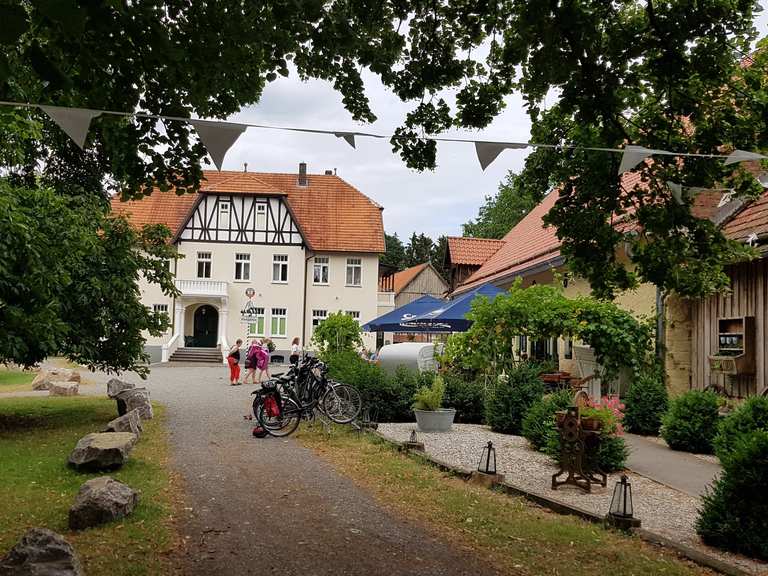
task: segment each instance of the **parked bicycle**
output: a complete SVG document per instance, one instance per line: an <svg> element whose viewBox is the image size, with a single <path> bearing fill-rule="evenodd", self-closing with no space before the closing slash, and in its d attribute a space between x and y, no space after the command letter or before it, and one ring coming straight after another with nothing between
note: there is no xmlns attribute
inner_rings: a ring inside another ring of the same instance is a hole
<svg viewBox="0 0 768 576"><path fill-rule="evenodd" d="M257 395L253 403L254 415L267 434L278 437L288 436L297 429L301 420L312 420L319 414L338 424L350 424L359 414L362 407L362 400L359 392L352 386L327 379L327 365L315 358L308 358L282 375L267 381L262 389L253 393Z"/></svg>

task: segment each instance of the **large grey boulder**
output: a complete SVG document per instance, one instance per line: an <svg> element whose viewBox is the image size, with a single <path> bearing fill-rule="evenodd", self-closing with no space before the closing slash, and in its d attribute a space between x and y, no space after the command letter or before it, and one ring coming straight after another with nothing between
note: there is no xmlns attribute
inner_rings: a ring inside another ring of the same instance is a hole
<svg viewBox="0 0 768 576"><path fill-rule="evenodd" d="M49 389L49 396L74 396L79 394L79 384L76 382L67 382L55 381L50 383Z"/></svg>
<svg viewBox="0 0 768 576"><path fill-rule="evenodd" d="M61 535L44 528L32 528L26 532L22 538L0 562L0 576L83 576L82 568L73 548Z"/></svg>
<svg viewBox="0 0 768 576"><path fill-rule="evenodd" d="M130 411L138 408L140 416L144 420L153 419L153 412L150 400L150 391L143 387L124 390L117 394L116 399L118 408L118 412L121 416Z"/></svg>
<svg viewBox="0 0 768 576"><path fill-rule="evenodd" d="M52 382L74 382L81 383L81 378L79 372L65 368L57 368L53 369L41 369L35 378L32 383L32 390L45 390L49 389Z"/></svg>
<svg viewBox="0 0 768 576"><path fill-rule="evenodd" d="M129 432L139 436L143 429L141 423L141 419L138 408L131 411L109 422L103 432Z"/></svg>
<svg viewBox="0 0 768 576"><path fill-rule="evenodd" d="M80 439L68 459L69 464L77 469L96 470L117 468L123 465L128 458L130 453L138 438L135 434L127 432L111 432L107 433L91 433Z"/></svg>
<svg viewBox="0 0 768 576"><path fill-rule="evenodd" d="M135 389L135 384L128 382L123 381L117 378L111 378L107 383L107 394L109 398L115 398L118 394L124 390L129 389Z"/></svg>
<svg viewBox="0 0 768 576"><path fill-rule="evenodd" d="M139 499L138 493L125 484L115 480L108 476L90 479L82 485L76 498L69 512L69 527L74 530L80 530L120 519L132 513Z"/></svg>

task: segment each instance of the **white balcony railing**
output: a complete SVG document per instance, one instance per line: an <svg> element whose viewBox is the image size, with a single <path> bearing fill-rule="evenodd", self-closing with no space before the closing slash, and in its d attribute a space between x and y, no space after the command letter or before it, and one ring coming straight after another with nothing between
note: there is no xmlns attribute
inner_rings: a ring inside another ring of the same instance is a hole
<svg viewBox="0 0 768 576"><path fill-rule="evenodd" d="M176 288L180 290L183 296L228 296L228 282L208 280L185 280L175 279Z"/></svg>
<svg viewBox="0 0 768 576"><path fill-rule="evenodd" d="M395 292L378 292L377 303L379 307L395 307Z"/></svg>

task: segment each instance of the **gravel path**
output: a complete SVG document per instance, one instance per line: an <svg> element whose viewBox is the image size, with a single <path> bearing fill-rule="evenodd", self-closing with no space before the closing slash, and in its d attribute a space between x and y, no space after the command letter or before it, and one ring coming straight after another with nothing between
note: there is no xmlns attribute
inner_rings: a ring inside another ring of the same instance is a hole
<svg viewBox="0 0 768 576"><path fill-rule="evenodd" d="M181 575L245 576L270 574L312 576L319 575L493 575L496 571L470 551L459 550L429 532L426 528L395 516L325 462L290 439L256 439L251 436L251 424L242 418L250 409L252 386L229 387L224 366L165 367L154 368L146 384L153 398L167 405L172 449L172 465L182 476L186 493L183 516L179 525L185 545L176 560ZM108 376L89 375L104 382ZM103 391L103 383L90 388ZM123 378L138 383L138 378Z"/></svg>
<svg viewBox="0 0 768 576"><path fill-rule="evenodd" d="M452 431L447 433L427 433L417 432L418 440L424 443L426 452L447 463L469 469L476 469L483 448L490 439L496 449L498 472L504 474L506 481L515 486L603 515L608 511L614 485L619 478L618 474L609 475L606 489L597 485L589 495L576 488L564 486L555 491L551 490L551 477L558 470L546 455L530 449L526 440L521 437L495 433L483 425L454 424ZM635 511L635 515L641 519L644 528L703 551L740 567L753 574L767 574L768 564L705 546L696 535L694 525L701 499L678 491L634 473L630 473ZM415 427L413 423L398 424L380 424L378 430L387 437L397 441L406 441Z"/></svg>

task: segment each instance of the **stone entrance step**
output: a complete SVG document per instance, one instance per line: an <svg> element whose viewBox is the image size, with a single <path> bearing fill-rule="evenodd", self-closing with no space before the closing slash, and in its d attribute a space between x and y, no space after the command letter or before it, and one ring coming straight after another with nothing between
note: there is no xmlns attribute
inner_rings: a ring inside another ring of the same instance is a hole
<svg viewBox="0 0 768 576"><path fill-rule="evenodd" d="M222 363L222 357L220 347L211 348L191 347L181 347L174 352L169 359L170 362L186 362L209 363Z"/></svg>

